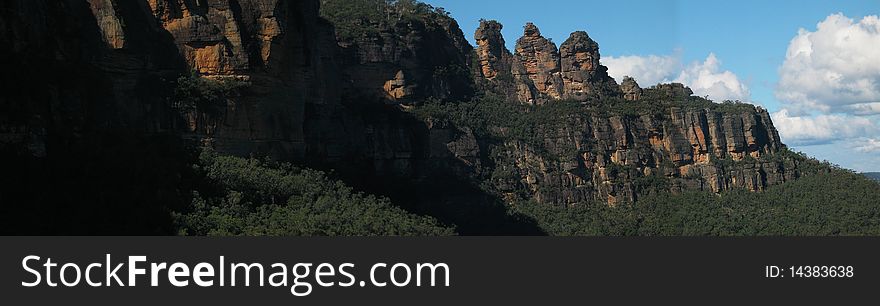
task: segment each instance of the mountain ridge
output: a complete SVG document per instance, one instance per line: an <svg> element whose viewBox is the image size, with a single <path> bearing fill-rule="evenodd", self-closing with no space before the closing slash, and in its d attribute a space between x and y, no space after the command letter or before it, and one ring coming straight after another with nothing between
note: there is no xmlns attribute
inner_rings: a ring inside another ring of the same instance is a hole
<svg viewBox="0 0 880 306"><path fill-rule="evenodd" d="M109 126L136 134L174 133L214 148L217 152L242 156L259 155L336 170L352 178L402 178L428 182L438 171L480 182L499 165L512 171L506 180L493 182L502 193L529 189L525 197L548 203L571 204L586 200L635 201L635 179L658 175L673 182L670 190L697 189L718 192L739 186L755 191L799 176L795 163L756 162L784 148L766 110L734 105L732 113L696 96L682 84L663 84L643 89L632 80L626 80L626 94L600 63L599 44L582 31L576 31L559 47L542 36L536 24L527 23L513 53L505 49L499 23L485 20L475 32L478 47L470 46L454 19L444 11L419 2L259 1L213 2L201 5L174 1L148 1L139 6L107 0L90 0L78 15L67 16L68 22L93 19L94 28L77 30L81 39L69 39L70 53L76 48L87 48L98 57L74 56L49 61L91 69L102 79L85 87L96 100L111 107L93 115L72 108L40 118L76 118L69 122L35 122L9 126L6 130L47 131L49 126L76 130L78 122ZM450 125L410 115L429 102L456 104L477 101L488 95L503 97L519 114L510 113L511 121L532 111L515 104L552 108L567 100L583 103L560 117L531 122L527 133L504 135L507 122L495 122L491 133L474 134L475 127ZM173 104L188 98L166 92L140 89L165 84L173 88L176 75L186 75L189 69L201 78L241 85L211 105L196 101L183 108ZM22 42L9 46L33 46L29 49L12 49L11 59L49 52L29 42L53 37L16 37ZM742 160L748 157L755 162L731 170L716 166L711 160ZM58 85L55 99L64 104L83 94ZM18 134L28 148L46 144L45 136ZM38 2L29 5L34 13L53 5ZM8 28L25 30L32 25L12 24ZM336 28L358 29L343 36ZM79 136L71 135L67 143L76 143ZM628 171L609 171L618 165Z"/></svg>
<svg viewBox="0 0 880 306"><path fill-rule="evenodd" d="M0 5L0 60L7 69L0 123L0 152L11 165L3 197L46 204L15 208L13 215L39 215L39 208L60 211L50 220L37 222L45 228L76 226L64 214L97 221L91 231L176 232L166 212L192 209L200 198L191 191L213 191L211 177L199 173L199 159L191 151L207 148L220 154L288 162L329 172L357 190L387 197L411 214L429 216L463 234L542 234L535 222L508 210L519 203L532 202L552 208L587 205L626 206L653 195L704 192L718 195L743 189L758 192L810 176L835 172L785 148L766 110L738 102L716 103L696 96L683 84L660 84L644 88L630 78L617 83L600 63L599 44L582 31L576 31L558 47L540 34L537 25L527 23L513 53L505 48L500 22L484 20L474 34L478 46L470 46L457 22L441 9L415 1L290 1L248 0L205 2L175 1L63 1L13 1ZM65 201L89 202L90 209L73 209ZM237 205L235 201L205 199L209 205ZM146 216L136 224L123 223L127 215ZM57 190L57 194L36 197L43 188ZM262 204L261 190L252 204ZM248 194L234 189L228 195Z"/></svg>

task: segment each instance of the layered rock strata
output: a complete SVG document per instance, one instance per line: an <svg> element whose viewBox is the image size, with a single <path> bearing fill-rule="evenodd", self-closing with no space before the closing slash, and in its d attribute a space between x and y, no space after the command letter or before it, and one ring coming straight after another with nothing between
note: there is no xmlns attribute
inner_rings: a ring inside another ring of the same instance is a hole
<svg viewBox="0 0 880 306"><path fill-rule="evenodd" d="M736 188L757 191L798 177L797 165L790 161L764 159L781 150L783 146L766 110L758 109L754 112L726 113L709 110L687 110L672 108L664 115L617 116L605 117L587 114L569 117L561 128L539 127L545 142L540 146L514 141L505 143L499 167L503 167L505 180L498 185L513 197L530 198L543 203L571 204L595 200L602 200L612 204L636 199L638 193L655 187L662 191L703 190L715 193ZM655 186L646 186L646 182L664 182Z"/></svg>

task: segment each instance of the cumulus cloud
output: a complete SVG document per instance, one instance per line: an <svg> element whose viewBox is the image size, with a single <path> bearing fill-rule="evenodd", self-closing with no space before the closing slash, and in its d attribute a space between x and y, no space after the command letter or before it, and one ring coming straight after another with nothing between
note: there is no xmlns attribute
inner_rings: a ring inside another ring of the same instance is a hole
<svg viewBox="0 0 880 306"><path fill-rule="evenodd" d="M880 152L880 139L869 138L865 138L857 142L856 148L855 149L861 152L868 153L876 152Z"/></svg>
<svg viewBox="0 0 880 306"><path fill-rule="evenodd" d="M816 31L800 29L795 37L790 41L785 60L779 71L780 78L776 90L776 97L781 101L794 113L803 114L814 112L831 113L839 112L860 115L880 114L880 19L877 15L864 17L858 22L839 13L828 16L825 20L818 23Z"/></svg>
<svg viewBox="0 0 880 306"><path fill-rule="evenodd" d="M663 82L681 71L681 62L679 56L675 55L661 56L656 55L640 56L631 55L617 57L609 56L601 59L602 63L607 66L609 75L619 82L626 76L630 76L634 78L643 86L651 86Z"/></svg>
<svg viewBox="0 0 880 306"><path fill-rule="evenodd" d="M807 146L830 143L835 143L835 151L851 150L849 154L859 154L868 159L880 157L880 47L880 19L876 16L867 16L858 21L838 13L830 15L818 23L814 31L800 29L789 44L784 62L779 69L779 80L775 92L776 97L782 102L782 109L771 116L784 142L794 146ZM870 167L862 162L860 167L866 169Z"/></svg>
<svg viewBox="0 0 880 306"><path fill-rule="evenodd" d="M880 132L880 128L875 123L877 118L867 117L856 117L843 114L817 115L806 115L800 116L794 115L787 109L783 109L770 115L781 136L786 143L797 146L802 145L812 145L829 143L845 139L852 139Z"/></svg>
<svg viewBox="0 0 880 306"><path fill-rule="evenodd" d="M746 85L740 81L736 74L730 71L721 71L721 61L717 59L714 53L710 53L703 63L693 63L681 72L674 82L683 83L690 87L696 95L703 96L708 96L712 99L717 100L732 100L749 101L751 96L750 91Z"/></svg>
<svg viewBox="0 0 880 306"><path fill-rule="evenodd" d="M634 78L643 86L650 86L660 83L678 82L684 84L692 89L696 95L705 96L717 101L726 100L733 100L750 101L750 92L747 85L743 82L732 71L721 70L721 62L714 53L710 53L704 61L695 61L684 67L679 52L675 54L662 56L657 55L608 57L602 59L603 64L608 67L610 75L619 81L625 76L630 76Z"/></svg>
<svg viewBox="0 0 880 306"><path fill-rule="evenodd" d="M880 114L880 102L875 103L861 103L857 104L849 105L844 108L844 111L852 113L856 115L869 115Z"/></svg>

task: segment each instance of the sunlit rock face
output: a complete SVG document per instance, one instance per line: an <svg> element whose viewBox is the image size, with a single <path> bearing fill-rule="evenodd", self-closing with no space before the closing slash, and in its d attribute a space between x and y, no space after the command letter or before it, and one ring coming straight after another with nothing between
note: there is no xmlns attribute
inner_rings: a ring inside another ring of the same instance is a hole
<svg viewBox="0 0 880 306"><path fill-rule="evenodd" d="M560 65L560 55L557 46L542 36L539 29L533 23L528 23L524 28L523 36L517 40L514 56L513 69L513 75L517 83L516 87L519 100L533 104L541 104L549 100L562 98L563 88Z"/></svg>
<svg viewBox="0 0 880 306"><path fill-rule="evenodd" d="M510 69L510 63L511 57L510 53L505 46L505 41L501 32L503 26L495 20L491 21L481 20L479 28L475 32L474 37L477 43L476 50L480 72L482 77L493 81L500 73L504 73Z"/></svg>
<svg viewBox="0 0 880 306"><path fill-rule="evenodd" d="M559 48L551 41L543 36L536 25L528 22L524 27L523 36L518 39L512 56L503 46L505 40L501 36L501 25L494 21L482 21L475 34L475 38L478 44L476 51L481 77L497 87L509 88L510 96L522 103L539 104L566 99L573 100L586 101L592 98L614 97L623 95L617 84L607 73L607 68L600 64L599 46L583 31L573 32L570 36ZM507 84L498 84L498 77L509 70L512 76Z"/></svg>

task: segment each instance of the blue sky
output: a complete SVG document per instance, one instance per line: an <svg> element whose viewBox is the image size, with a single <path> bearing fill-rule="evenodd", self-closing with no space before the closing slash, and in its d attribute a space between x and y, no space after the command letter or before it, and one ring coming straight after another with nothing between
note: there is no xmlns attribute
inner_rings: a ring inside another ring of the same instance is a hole
<svg viewBox="0 0 880 306"><path fill-rule="evenodd" d="M678 1L492 0L472 1L450 0L424 0L424 2L447 9L457 20L473 45L473 33L481 18L499 20L504 26L503 34L511 51L526 22L534 22L544 35L559 44L573 31L584 30L599 43L603 64L609 66L612 76L633 75L644 88L658 82L679 81L691 86L699 95L707 95L716 100L737 99L761 105L771 112L785 142L795 149L858 171L880 171L880 31L876 17L880 12L880 0L830 1ZM802 50L806 45L810 53L786 52Z"/></svg>

